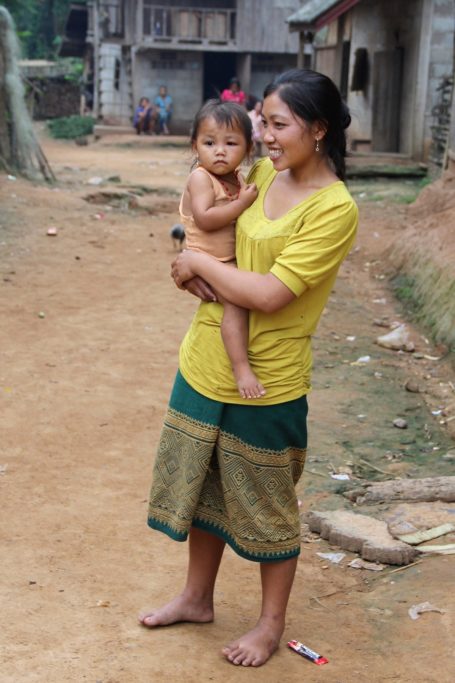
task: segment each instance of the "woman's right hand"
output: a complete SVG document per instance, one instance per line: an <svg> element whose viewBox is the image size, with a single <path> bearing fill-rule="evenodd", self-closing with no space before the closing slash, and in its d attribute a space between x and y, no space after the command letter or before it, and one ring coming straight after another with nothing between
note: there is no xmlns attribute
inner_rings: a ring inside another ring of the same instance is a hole
<svg viewBox="0 0 455 683"><path fill-rule="evenodd" d="M186 290L203 301L206 302L216 302L217 300L216 296L214 292L210 286L204 280L198 276L195 276L189 280L185 282L182 288Z"/></svg>

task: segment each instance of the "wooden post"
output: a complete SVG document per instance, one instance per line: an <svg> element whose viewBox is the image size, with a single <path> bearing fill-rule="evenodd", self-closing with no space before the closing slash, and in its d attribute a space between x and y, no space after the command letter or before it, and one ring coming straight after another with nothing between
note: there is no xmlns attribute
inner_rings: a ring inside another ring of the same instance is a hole
<svg viewBox="0 0 455 683"><path fill-rule="evenodd" d="M240 81L242 90L247 94L251 93L250 92L251 82L251 67L252 57L251 53L243 54L237 56L237 75Z"/></svg>
<svg viewBox="0 0 455 683"><path fill-rule="evenodd" d="M297 57L297 67L300 68L304 68L304 53L305 35L304 31L299 31L299 47Z"/></svg>
<svg viewBox="0 0 455 683"><path fill-rule="evenodd" d="M99 61L100 41L99 12L99 0L93 0L92 8L93 16L93 50L94 78L93 107L93 114L95 118L98 118L100 114L100 104L99 99L100 85L99 81L100 77Z"/></svg>

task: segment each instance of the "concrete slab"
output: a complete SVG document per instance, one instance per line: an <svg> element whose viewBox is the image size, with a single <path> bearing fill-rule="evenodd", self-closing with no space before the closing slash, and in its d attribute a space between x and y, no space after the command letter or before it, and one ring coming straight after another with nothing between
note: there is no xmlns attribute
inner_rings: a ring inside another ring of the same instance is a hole
<svg viewBox="0 0 455 683"><path fill-rule="evenodd" d="M311 531L318 533L331 544L338 546L346 550L359 553L364 560L396 565L405 565L411 563L417 555L417 551L411 546L392 537L385 522L363 515L341 510L322 512L313 511L309 512L305 520L308 524Z"/></svg>

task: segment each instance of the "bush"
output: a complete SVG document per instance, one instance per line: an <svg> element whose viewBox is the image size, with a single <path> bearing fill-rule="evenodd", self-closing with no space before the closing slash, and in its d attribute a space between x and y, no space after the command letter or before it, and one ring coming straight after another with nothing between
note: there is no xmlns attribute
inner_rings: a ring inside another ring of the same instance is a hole
<svg viewBox="0 0 455 683"><path fill-rule="evenodd" d="M95 118L88 116L80 116L74 115L74 116L58 118L48 121L47 124L49 130L52 137L59 139L72 139L91 134L93 130L95 122Z"/></svg>

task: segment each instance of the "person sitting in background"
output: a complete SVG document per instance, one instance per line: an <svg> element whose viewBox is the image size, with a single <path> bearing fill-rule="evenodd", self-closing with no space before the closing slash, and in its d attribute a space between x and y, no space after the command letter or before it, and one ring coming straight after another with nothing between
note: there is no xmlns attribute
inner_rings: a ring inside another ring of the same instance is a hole
<svg viewBox="0 0 455 683"><path fill-rule="evenodd" d="M222 102L234 102L241 105L245 106L246 98L245 93L241 89L239 80L235 77L231 78L229 87L222 91L220 98Z"/></svg>
<svg viewBox="0 0 455 683"><path fill-rule="evenodd" d="M159 89L159 93L153 102L157 108L158 122L159 133L167 135L169 134L169 130L168 125L170 121L172 113L172 100L171 96L167 94L167 89L163 84Z"/></svg>
<svg viewBox="0 0 455 683"><path fill-rule="evenodd" d="M141 133L152 134L156 119L156 115L153 107L147 97L142 97L137 108L136 108L133 120L133 124L139 136Z"/></svg>

